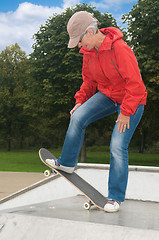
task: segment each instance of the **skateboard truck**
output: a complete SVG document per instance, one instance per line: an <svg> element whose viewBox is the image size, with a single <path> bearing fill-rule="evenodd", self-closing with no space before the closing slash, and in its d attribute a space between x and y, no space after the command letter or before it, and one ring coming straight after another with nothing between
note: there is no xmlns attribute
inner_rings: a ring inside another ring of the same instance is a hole
<svg viewBox="0 0 159 240"><path fill-rule="evenodd" d="M44 173L45 177L48 177L52 174L56 175L58 173L54 170L49 171L51 170L45 170Z"/></svg>
<svg viewBox="0 0 159 240"><path fill-rule="evenodd" d="M39 151L39 155L42 162L46 165L52 169L53 170L46 170L44 173L47 177L51 175L51 173L55 174L55 173L60 175L61 176L75 187L83 194L86 196L89 201L85 203L84 204L84 209L89 210L93 205L100 209L104 210L104 207L107 202L108 201L106 197L104 196L96 189L87 182L76 173L74 172L71 174L70 174L58 169L58 170L51 167L47 164L46 159L54 159L55 157L47 149L41 148Z"/></svg>
<svg viewBox="0 0 159 240"><path fill-rule="evenodd" d="M44 173L45 176L48 177L52 174L56 174L54 175L59 174L54 170L45 170ZM89 201L84 203L83 207L85 208L83 209L89 210L91 207L92 206L94 205L90 200Z"/></svg>
<svg viewBox="0 0 159 240"><path fill-rule="evenodd" d="M89 201L85 203L84 204L84 209L88 210L92 207L91 206L95 205L90 201Z"/></svg>

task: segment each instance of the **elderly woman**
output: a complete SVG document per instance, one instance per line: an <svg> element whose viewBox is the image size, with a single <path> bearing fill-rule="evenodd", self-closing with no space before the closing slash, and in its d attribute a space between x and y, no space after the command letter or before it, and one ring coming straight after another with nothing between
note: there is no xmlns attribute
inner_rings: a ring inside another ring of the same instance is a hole
<svg viewBox="0 0 159 240"><path fill-rule="evenodd" d="M134 54L130 47L123 41L123 34L119 29L112 27L105 28L98 30L98 20L91 14L85 11L81 11L75 13L70 19L68 23L67 28L70 38L67 48L81 47L80 51L83 55L83 67L82 72L83 82L79 91L75 94L76 104L70 113L71 115L70 122L63 147L61 157L57 159L48 159L47 163L55 168L60 169L71 174L77 164L80 151L83 141L86 127L93 122L116 112L118 113L111 139L110 148L110 166L108 188L108 201L104 208L108 212L114 212L119 210L120 205L125 199L125 195L128 177L128 149L129 143L138 124L142 116L146 102L147 94L144 84L142 80L137 62Z"/></svg>

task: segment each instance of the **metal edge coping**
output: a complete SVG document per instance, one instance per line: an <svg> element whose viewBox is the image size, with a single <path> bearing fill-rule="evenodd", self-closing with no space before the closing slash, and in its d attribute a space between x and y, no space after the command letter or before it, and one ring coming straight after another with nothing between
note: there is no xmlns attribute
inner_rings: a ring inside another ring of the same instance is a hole
<svg viewBox="0 0 159 240"><path fill-rule="evenodd" d="M155 167L143 166L129 165L129 171L147 172L158 172L159 174L159 167ZM90 168L105 170L109 170L110 166L109 164L99 164L83 163L78 163L77 169L82 168Z"/></svg>
<svg viewBox="0 0 159 240"><path fill-rule="evenodd" d="M43 185L61 176L57 174L46 178L47 179L40 180L40 181L22 189L8 196L1 199L0 200L0 204L1 204L19 196L35 188ZM100 164L82 163L78 163L76 170L81 169L79 168L88 169L96 169L105 170L109 170L110 166L109 164ZM139 166L130 165L129 167L129 171L144 172L152 172L159 173L159 167L155 167Z"/></svg>

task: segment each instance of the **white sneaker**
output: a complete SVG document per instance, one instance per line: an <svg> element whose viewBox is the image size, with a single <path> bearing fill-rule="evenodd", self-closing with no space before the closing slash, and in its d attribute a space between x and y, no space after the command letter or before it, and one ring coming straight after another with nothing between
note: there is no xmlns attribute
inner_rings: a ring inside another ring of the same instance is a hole
<svg viewBox="0 0 159 240"><path fill-rule="evenodd" d="M104 207L104 210L107 212L115 212L119 211L120 206L121 202L113 200L109 199L111 200L108 200L108 201Z"/></svg>
<svg viewBox="0 0 159 240"><path fill-rule="evenodd" d="M74 170L76 168L74 167L69 167L61 165L57 162L57 159L46 159L46 163L52 167L56 169L58 169L71 174Z"/></svg>

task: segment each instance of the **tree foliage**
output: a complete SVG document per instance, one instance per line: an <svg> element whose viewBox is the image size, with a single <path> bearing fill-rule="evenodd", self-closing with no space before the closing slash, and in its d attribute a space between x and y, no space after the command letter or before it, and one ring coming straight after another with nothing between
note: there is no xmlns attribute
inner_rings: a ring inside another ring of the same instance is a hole
<svg viewBox="0 0 159 240"><path fill-rule="evenodd" d="M15 147L56 147L62 146L63 142L70 118L69 112L74 105L74 95L79 89L82 82L82 56L79 52L79 48L69 49L67 47L69 38L67 32L67 23L69 19L76 11L85 10L94 14L97 19L101 22L100 28L112 26L118 27L116 21L111 14L107 13L102 14L93 7L86 4L81 4L73 8L69 8L61 14L50 17L34 36L33 53L27 58L25 52L23 52L17 44L7 47L0 54L0 144L4 146L5 142L9 151L11 148L11 143ZM159 2L156 0L139 0L138 2L127 15L123 16L124 21L128 24L127 34L125 34L124 39L128 36L128 43L133 49L137 57L142 76L148 91L148 100L142 120L137 130L134 135L130 147L139 146L142 153L146 144L152 146L154 142L158 141L159 131L158 122L159 114L158 109L159 91L159 49L158 45L159 29L158 23L159 17ZM87 128L86 135L86 141L87 145L109 145L110 139L116 116L113 115L98 121L92 124Z"/></svg>
<svg viewBox="0 0 159 240"><path fill-rule="evenodd" d="M55 135L58 142L59 135L56 130L60 128L62 133L61 139L63 139L69 122L69 112L74 105L74 95L79 89L82 82L82 56L79 52L79 48L69 49L67 47L69 37L67 31L67 23L69 19L75 12L83 10L93 13L101 23L101 27L113 26L117 27L116 21L109 13L102 14L93 7L89 6L86 3L73 8L69 8L64 12L62 14L56 15L48 19L45 25L40 27L40 29L34 36L35 42L33 46L34 51L30 56L31 73L33 78L32 81L32 92L35 86L35 91L36 99L38 99L38 103L37 103L39 114L45 118L46 129L50 129L51 139L55 139Z"/></svg>
<svg viewBox="0 0 159 240"><path fill-rule="evenodd" d="M150 97L153 99L159 99L159 46L158 42L159 36L159 0L139 0L138 2L127 15L124 16L124 21L128 23L128 35L130 39L130 43L134 50L138 60L141 70L141 72L148 89Z"/></svg>
<svg viewBox="0 0 159 240"><path fill-rule="evenodd" d="M27 58L25 53L20 48L18 44L7 47L4 51L1 52L0 57L0 116L1 114L0 123L0 133L4 140L6 140L8 150L12 149L11 148L11 143L15 138L19 138L21 140L25 131L26 125L25 118L23 108L25 101L25 96L27 69Z"/></svg>
<svg viewBox="0 0 159 240"><path fill-rule="evenodd" d="M145 113L139 128L141 136L140 150L142 153L145 143L150 144L158 140L159 134L159 126L158 122L159 114L157 110L159 102L159 46L158 42L159 36L159 0L139 0L138 4L134 5L131 11L123 17L124 21L128 24L128 30L129 44L133 49L137 58L143 79L145 84L148 91L148 96L147 105L145 109ZM156 134L153 134L151 129L155 129ZM151 136L153 135L153 139Z"/></svg>

